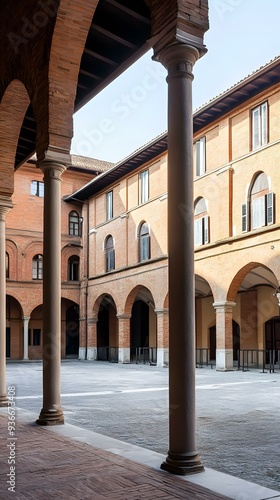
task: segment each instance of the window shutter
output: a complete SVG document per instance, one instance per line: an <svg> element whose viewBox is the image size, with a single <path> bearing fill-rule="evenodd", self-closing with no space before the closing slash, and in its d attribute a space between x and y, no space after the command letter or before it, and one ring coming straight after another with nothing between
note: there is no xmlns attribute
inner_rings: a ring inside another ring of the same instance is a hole
<svg viewBox="0 0 280 500"><path fill-rule="evenodd" d="M248 216L247 218L248 207L247 203L243 203L245 204L242 204L242 232L247 232L248 230Z"/></svg>
<svg viewBox="0 0 280 500"><path fill-rule="evenodd" d="M203 243L205 244L209 243L209 218L210 217L206 216L204 217L203 218Z"/></svg>
<svg viewBox="0 0 280 500"><path fill-rule="evenodd" d="M275 224L274 223L274 194L275 193L271 192L266 195L266 213L267 225Z"/></svg>
<svg viewBox="0 0 280 500"><path fill-rule="evenodd" d="M262 134L261 141L261 145L263 145L267 144L267 129L268 131L267 122L267 117L268 119L267 112L267 102L266 102L262 104L261 109L261 126Z"/></svg>
<svg viewBox="0 0 280 500"><path fill-rule="evenodd" d="M141 249L142 251L141 260L146 260L150 258L150 237L149 235L147 236L142 237L141 241L142 249Z"/></svg>

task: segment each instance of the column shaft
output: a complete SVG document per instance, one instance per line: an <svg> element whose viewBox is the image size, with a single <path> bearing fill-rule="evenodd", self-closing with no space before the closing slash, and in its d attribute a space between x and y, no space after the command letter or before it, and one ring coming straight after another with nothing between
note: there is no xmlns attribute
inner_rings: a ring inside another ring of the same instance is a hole
<svg viewBox="0 0 280 500"><path fill-rule="evenodd" d="M12 208L12 204L10 200L9 201L5 199L4 201L0 200L0 406L7 406L6 387L6 255L5 232L5 227L6 213Z"/></svg>
<svg viewBox="0 0 280 500"><path fill-rule="evenodd" d="M159 310L155 310L157 317L157 366L164 366L168 364L168 347L169 343L168 326L168 309L163 309Z"/></svg>
<svg viewBox="0 0 280 500"><path fill-rule="evenodd" d="M44 259L43 264L43 406L37 423L43 425L50 425L64 423L64 418L60 400L60 374L61 352L61 174L65 170L65 166L50 160L45 160L40 166L44 174L44 236L43 255Z"/></svg>
<svg viewBox="0 0 280 500"><path fill-rule="evenodd" d="M91 318L88 320L87 331L88 336L87 343L87 360L96 360L97 358L97 319Z"/></svg>
<svg viewBox="0 0 280 500"><path fill-rule="evenodd" d="M203 470L200 458L196 450L195 437L195 319L194 301L195 297L194 278L194 225L193 194L193 130L192 107L192 68L199 56L198 50L190 46L177 44L169 46L160 53L158 58L168 70L168 235L169 273L169 401L170 411L169 415L170 445L167 459L162 465L163 469L178 474L187 474Z"/></svg>
<svg viewBox="0 0 280 500"><path fill-rule="evenodd" d="M24 360L28 360L28 333L29 317L24 317L23 320L23 358Z"/></svg>
<svg viewBox="0 0 280 500"><path fill-rule="evenodd" d="M232 325L232 315L233 307L236 305L235 302L223 302L219 303L214 303L213 305L216 310L216 371L227 371L233 369L233 348Z"/></svg>
<svg viewBox="0 0 280 500"><path fill-rule="evenodd" d="M117 315L118 321L118 340L119 338L118 344L119 352L118 359L120 363L130 363L130 315L122 314Z"/></svg>

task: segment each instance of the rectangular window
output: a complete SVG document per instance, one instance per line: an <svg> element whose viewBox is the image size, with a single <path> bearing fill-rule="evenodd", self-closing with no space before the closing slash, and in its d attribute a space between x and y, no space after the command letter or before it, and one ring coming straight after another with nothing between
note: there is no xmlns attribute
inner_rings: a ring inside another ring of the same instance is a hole
<svg viewBox="0 0 280 500"><path fill-rule="evenodd" d="M33 332L33 345L36 346L40 346L40 344L41 330L39 329L34 329Z"/></svg>
<svg viewBox="0 0 280 500"><path fill-rule="evenodd" d="M267 143L268 137L268 110L267 101L252 110L252 149L254 150L259 148Z"/></svg>
<svg viewBox="0 0 280 500"><path fill-rule="evenodd" d="M206 150L205 145L206 141L204 137L195 143L195 166L196 176L198 177L206 173Z"/></svg>
<svg viewBox="0 0 280 500"><path fill-rule="evenodd" d="M142 204L147 202L149 198L149 174L148 170L146 170L140 173L140 203Z"/></svg>
<svg viewBox="0 0 280 500"><path fill-rule="evenodd" d="M252 229L254 229L265 226L266 224L266 215L265 200L265 196L260 196L252 200L251 208L252 210Z"/></svg>
<svg viewBox="0 0 280 500"><path fill-rule="evenodd" d="M44 197L44 183L40 181L36 181L34 180L32 181L31 182L31 194L35 196L42 197Z"/></svg>
<svg viewBox="0 0 280 500"><path fill-rule="evenodd" d="M108 221L112 219L113 217L113 191L111 191L106 194L106 220Z"/></svg>
<svg viewBox="0 0 280 500"><path fill-rule="evenodd" d="M209 243L209 218L208 216L204 216L194 220L194 245L196 246L203 245Z"/></svg>

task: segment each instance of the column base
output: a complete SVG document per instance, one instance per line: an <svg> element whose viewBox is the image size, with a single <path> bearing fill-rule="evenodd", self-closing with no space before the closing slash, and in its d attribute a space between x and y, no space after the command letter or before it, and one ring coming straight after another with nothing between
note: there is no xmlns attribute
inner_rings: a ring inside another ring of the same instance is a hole
<svg viewBox="0 0 280 500"><path fill-rule="evenodd" d="M7 407L8 405L8 400L6 395L2 396L0 396L0 407Z"/></svg>
<svg viewBox="0 0 280 500"><path fill-rule="evenodd" d="M165 367L169 365L169 349L167 348L158 348L157 351L157 366L165 366Z"/></svg>
<svg viewBox="0 0 280 500"><path fill-rule="evenodd" d="M119 348L118 353L118 362L123 364L130 363L130 348Z"/></svg>
<svg viewBox="0 0 280 500"><path fill-rule="evenodd" d="M95 347L89 347L87 350L87 360L97 360L97 348Z"/></svg>
<svg viewBox="0 0 280 500"><path fill-rule="evenodd" d="M233 369L233 350L231 349L217 349L216 352L216 371L232 371Z"/></svg>
<svg viewBox="0 0 280 500"><path fill-rule="evenodd" d="M60 425L64 424L64 416L62 408L61 407L57 409L42 409L40 413L39 418L35 422L39 425L45 426L56 425Z"/></svg>
<svg viewBox="0 0 280 500"><path fill-rule="evenodd" d="M162 469L171 473L179 475L185 475L197 473L204 471L204 467L201 461L200 456L196 453L174 454L169 452L165 462L161 463L161 469Z"/></svg>

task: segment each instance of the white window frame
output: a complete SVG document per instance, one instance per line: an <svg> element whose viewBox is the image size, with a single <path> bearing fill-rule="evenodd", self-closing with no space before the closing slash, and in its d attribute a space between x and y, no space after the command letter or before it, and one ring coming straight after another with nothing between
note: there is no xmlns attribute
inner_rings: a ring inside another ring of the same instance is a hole
<svg viewBox="0 0 280 500"><path fill-rule="evenodd" d="M255 150L267 144L268 140L268 106L267 101L252 109L252 149Z"/></svg>
<svg viewBox="0 0 280 500"><path fill-rule="evenodd" d="M113 217L113 190L112 190L106 193L106 220L108 221L112 219Z"/></svg>
<svg viewBox="0 0 280 500"><path fill-rule="evenodd" d="M200 177L206 173L206 139L207 138L203 137L201 139L195 142L195 169L196 177Z"/></svg>
<svg viewBox="0 0 280 500"><path fill-rule="evenodd" d="M31 182L31 186L30 191L31 195L39 197L44 197L44 182L42 181L32 180Z"/></svg>
<svg viewBox="0 0 280 500"><path fill-rule="evenodd" d="M146 203L149 199L149 171L148 169L141 172L140 173L140 203L142 204Z"/></svg>

